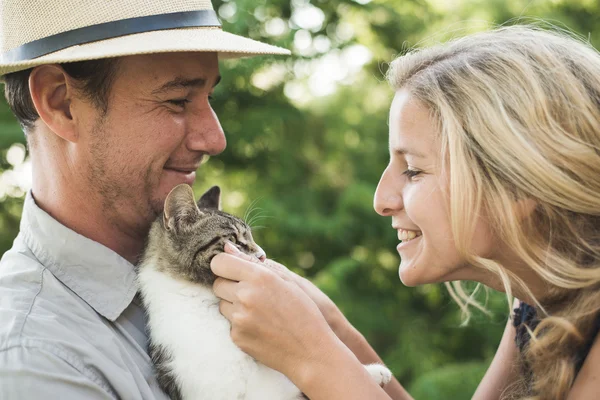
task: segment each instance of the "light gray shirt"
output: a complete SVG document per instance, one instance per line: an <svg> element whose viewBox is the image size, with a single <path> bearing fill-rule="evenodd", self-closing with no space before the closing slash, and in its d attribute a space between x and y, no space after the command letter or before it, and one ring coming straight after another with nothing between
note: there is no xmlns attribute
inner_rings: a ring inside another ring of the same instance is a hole
<svg viewBox="0 0 600 400"><path fill-rule="evenodd" d="M26 197L19 233L11 250L5 253L0 262L0 400L15 400L48 398L65 400L74 399L122 399L126 400L149 399L168 399L158 386L147 351L147 336L145 330L145 315L136 293L134 266L111 250L67 228L38 207L30 192Z"/></svg>

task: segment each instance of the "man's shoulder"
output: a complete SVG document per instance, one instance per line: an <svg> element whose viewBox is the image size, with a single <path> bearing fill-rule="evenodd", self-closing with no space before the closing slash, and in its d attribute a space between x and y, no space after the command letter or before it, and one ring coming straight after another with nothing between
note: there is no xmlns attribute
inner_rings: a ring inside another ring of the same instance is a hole
<svg viewBox="0 0 600 400"><path fill-rule="evenodd" d="M106 319L84 300L85 296L98 296L96 292L90 292L70 275L60 273L72 266L73 260L67 260L62 264L43 264L27 247L17 244L0 259L0 398L4 398L2 389L28 391L29 387L21 388L20 381L38 381L42 387L59 388L60 393L78 393L70 397L66 394L60 398L128 398L135 399L150 398L152 391L147 382L152 378L152 369L147 355L142 347L136 347L128 329L130 321L124 318L125 325ZM36 249L36 254L43 258L45 249ZM92 388L98 397L93 397L87 394ZM24 395L14 398L31 398Z"/></svg>
<svg viewBox="0 0 600 400"><path fill-rule="evenodd" d="M0 261L0 349L3 341L3 336L7 334L7 331L15 329L20 331L28 313L32 312L32 307L36 297L40 294L42 286L45 268L33 255L27 248L21 245L19 238L17 238L12 248L5 253Z"/></svg>
<svg viewBox="0 0 600 400"><path fill-rule="evenodd" d="M83 307L81 300L65 286L24 246L19 246L18 239L12 249L5 253L0 262L0 382L0 398L41 398L49 389L59 393L61 398L82 398L111 399L120 397L112 390L110 384L87 361L93 348L88 345L82 329L77 329L77 323L74 319L72 310ZM85 316L88 321L96 317L92 311ZM27 384L36 381L36 386Z"/></svg>
<svg viewBox="0 0 600 400"><path fill-rule="evenodd" d="M81 336L80 324L83 320L95 322L102 324L97 315L90 307L64 285L24 246L19 246L18 238L13 248L5 253L0 261L0 351L4 350L11 346L37 343L42 346L46 343L54 344L61 343L67 343Z"/></svg>

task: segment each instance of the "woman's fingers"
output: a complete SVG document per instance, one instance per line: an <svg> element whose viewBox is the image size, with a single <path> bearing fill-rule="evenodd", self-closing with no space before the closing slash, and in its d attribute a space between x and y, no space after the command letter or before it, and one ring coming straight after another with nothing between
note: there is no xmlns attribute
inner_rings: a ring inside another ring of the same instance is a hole
<svg viewBox="0 0 600 400"><path fill-rule="evenodd" d="M244 281L249 279L253 276L264 285L268 276L277 276L287 282L295 284L298 287L315 303L325 319L332 328L340 325L345 328L346 320L338 308L329 297L309 281L299 276L292 272L284 266L272 260L267 260L263 262L247 261L248 256L240 252L240 256L222 253L214 257L211 267L214 273L229 280L240 281ZM226 251L233 253L237 253L232 249L228 249L226 245ZM229 301L233 302L238 299L230 296Z"/></svg>
<svg viewBox="0 0 600 400"><path fill-rule="evenodd" d="M236 302L237 298L236 293L238 282L222 278L217 278L213 285L213 291L216 296L230 303Z"/></svg>
<svg viewBox="0 0 600 400"><path fill-rule="evenodd" d="M291 271L281 264L269 259L267 259L264 263L263 265L284 279L291 281L293 281L292 275Z"/></svg>
<svg viewBox="0 0 600 400"><path fill-rule="evenodd" d="M241 251L234 245L230 242L226 242L224 249L225 253L230 254L236 257L246 261L259 264L266 267L284 279L290 281L294 280L292 276L290 271L284 266L270 259L262 260L253 255L246 254Z"/></svg>
<svg viewBox="0 0 600 400"><path fill-rule="evenodd" d="M219 304L219 310L224 317L231 321L235 306L230 302L225 300L221 300Z"/></svg>
<svg viewBox="0 0 600 400"><path fill-rule="evenodd" d="M257 268L262 268L259 264L254 263L226 253L219 253L211 260L211 270L215 275L234 281L240 281L248 279Z"/></svg>
<svg viewBox="0 0 600 400"><path fill-rule="evenodd" d="M257 256L246 254L241 251L234 245L231 242L227 241L224 247L224 251L227 253L247 261L257 263L261 261L256 257Z"/></svg>

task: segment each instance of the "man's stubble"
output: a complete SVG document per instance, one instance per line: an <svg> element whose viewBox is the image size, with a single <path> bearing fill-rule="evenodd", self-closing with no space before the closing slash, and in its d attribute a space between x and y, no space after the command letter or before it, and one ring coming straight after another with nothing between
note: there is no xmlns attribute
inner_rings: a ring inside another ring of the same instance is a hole
<svg viewBox="0 0 600 400"><path fill-rule="evenodd" d="M103 215L122 230L136 236L146 236L152 222L162 213L163 205L162 201L153 197L153 188L157 186L160 176L153 177L153 172L151 164L141 173L128 166L125 161L135 156L122 153L123 149L119 148L116 137L107 129L106 116L99 118L92 130L89 170L89 178L96 190L95 195L100 198Z"/></svg>

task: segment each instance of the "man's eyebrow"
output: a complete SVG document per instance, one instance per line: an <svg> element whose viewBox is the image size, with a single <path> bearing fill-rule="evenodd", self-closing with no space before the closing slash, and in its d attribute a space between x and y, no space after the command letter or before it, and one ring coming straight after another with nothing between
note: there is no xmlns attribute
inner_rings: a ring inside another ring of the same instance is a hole
<svg viewBox="0 0 600 400"><path fill-rule="evenodd" d="M206 86L207 82L206 78L200 78L188 79L181 77L176 77L176 78L162 85L158 88L152 91L153 95L161 94L172 90L179 89L186 89L191 87L196 88L202 88ZM216 80L213 86L214 88L221 80L221 76L219 75Z"/></svg>
<svg viewBox="0 0 600 400"><path fill-rule="evenodd" d="M401 156L408 155L421 158L425 158L427 157L423 154L417 151L408 148L398 147L399 148L394 148L392 149L393 153L394 153Z"/></svg>

